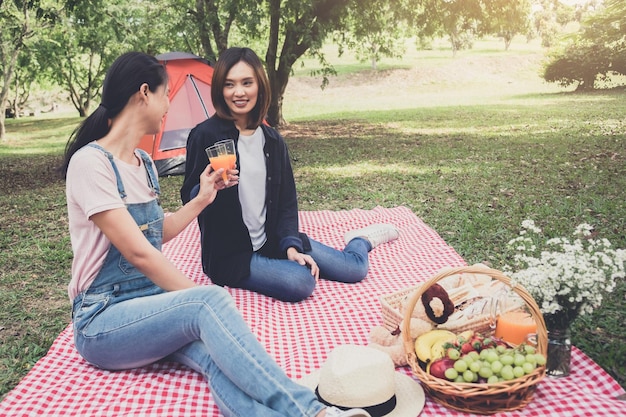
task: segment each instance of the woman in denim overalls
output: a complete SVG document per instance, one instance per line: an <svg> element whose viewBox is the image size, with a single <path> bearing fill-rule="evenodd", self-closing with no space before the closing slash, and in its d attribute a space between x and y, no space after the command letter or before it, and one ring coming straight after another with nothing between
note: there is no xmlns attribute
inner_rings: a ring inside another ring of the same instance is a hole
<svg viewBox="0 0 626 417"><path fill-rule="evenodd" d="M151 160L145 152L136 149L143 135L158 133L162 119L169 107L167 76L163 67L154 57L132 51L119 57L110 68L104 81L101 104L74 133L67 146L62 170L67 182L68 213L74 258L69 293L73 306L74 339L77 350L89 362L104 369L117 370L139 367L164 359L178 361L203 374L207 380L216 403L225 416L369 416L359 409L341 411L321 404L312 391L290 380L259 343L244 321L227 291L216 285L198 286L175 267L160 251L162 243L177 235L208 205L212 203L218 191L227 187L221 179L222 169L211 173L209 166L202 174L199 194L173 214L165 217L159 203L159 183ZM229 187L238 183L237 170L229 170Z"/></svg>

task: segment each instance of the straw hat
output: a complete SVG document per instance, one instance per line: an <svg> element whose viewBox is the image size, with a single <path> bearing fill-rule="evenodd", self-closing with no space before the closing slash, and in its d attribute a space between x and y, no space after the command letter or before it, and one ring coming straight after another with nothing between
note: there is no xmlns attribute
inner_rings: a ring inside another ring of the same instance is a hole
<svg viewBox="0 0 626 417"><path fill-rule="evenodd" d="M373 417L415 417L422 411L425 401L425 396L421 385L409 376L396 371L393 363L388 354L370 347L353 345L340 345L333 350L321 369L303 377L297 382L315 391L321 402L341 409L356 408L362 408L369 412Z"/></svg>

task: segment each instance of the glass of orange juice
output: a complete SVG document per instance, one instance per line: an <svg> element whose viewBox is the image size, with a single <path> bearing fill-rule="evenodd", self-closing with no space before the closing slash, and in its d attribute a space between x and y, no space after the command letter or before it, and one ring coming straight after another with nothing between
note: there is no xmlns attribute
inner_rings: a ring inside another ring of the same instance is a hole
<svg viewBox="0 0 626 417"><path fill-rule="evenodd" d="M205 149L212 167L215 171L221 168L225 169L222 175L225 184L228 184L228 177L227 170L236 168L236 156L234 140L228 139L216 143L210 147Z"/></svg>
<svg viewBox="0 0 626 417"><path fill-rule="evenodd" d="M537 327L533 318L527 311L517 310L504 313L498 317L495 332L495 337L500 338L514 345L518 345L528 340L529 335L535 334Z"/></svg>

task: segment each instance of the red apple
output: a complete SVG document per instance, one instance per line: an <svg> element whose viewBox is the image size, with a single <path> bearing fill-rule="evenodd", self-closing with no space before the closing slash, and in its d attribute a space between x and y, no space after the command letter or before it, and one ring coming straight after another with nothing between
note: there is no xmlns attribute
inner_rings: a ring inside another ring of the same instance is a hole
<svg viewBox="0 0 626 417"><path fill-rule="evenodd" d="M430 364L430 368L429 370L430 374L438 378L446 379L445 375L445 371L449 368L453 367L455 361L449 358L445 357L436 360Z"/></svg>

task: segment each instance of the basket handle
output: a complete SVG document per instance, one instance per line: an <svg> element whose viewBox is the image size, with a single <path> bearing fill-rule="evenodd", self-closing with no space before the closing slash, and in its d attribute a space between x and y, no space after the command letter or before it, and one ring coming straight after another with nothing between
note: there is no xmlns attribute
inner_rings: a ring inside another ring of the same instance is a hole
<svg viewBox="0 0 626 417"><path fill-rule="evenodd" d="M518 284L513 286L511 284L511 279L498 270L482 267L470 266L468 267L458 267L439 272L415 290L409 301L405 312L401 330L405 350L407 357L409 363L417 363L416 353L410 335L410 322L411 316L416 304L426 290L434 284L442 279L452 275L463 273L473 273L487 275L506 284L514 290L526 303L537 326L537 350L541 353L547 355L547 332L545 322L542 314L537 304L534 299L523 286Z"/></svg>

